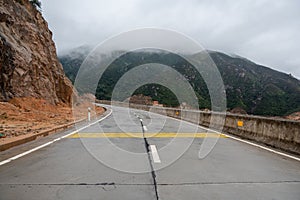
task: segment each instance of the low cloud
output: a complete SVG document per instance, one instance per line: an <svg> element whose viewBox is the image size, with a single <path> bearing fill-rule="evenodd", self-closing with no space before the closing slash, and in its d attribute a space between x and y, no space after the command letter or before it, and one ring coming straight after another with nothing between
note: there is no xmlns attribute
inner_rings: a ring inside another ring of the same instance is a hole
<svg viewBox="0 0 300 200"><path fill-rule="evenodd" d="M299 57L300 47L300 39L299 35L300 29L300 1L296 0L280 0L276 1L268 0L245 0L241 1L229 0L205 0L201 1L197 0L189 0L185 1L175 0L154 0L150 1L136 0L122 1L112 0L108 1L100 0L81 1L77 0L66 0L62 1L54 0L42 1L43 14L54 34L54 38L59 52L85 44L91 44L95 45L112 36L121 32L133 29L147 27L154 27L171 29L178 31L191 37L197 41L207 49L222 51L228 53L234 53L248 58L253 61L270 67L277 70L292 74L299 79L300 77L300 61Z"/></svg>

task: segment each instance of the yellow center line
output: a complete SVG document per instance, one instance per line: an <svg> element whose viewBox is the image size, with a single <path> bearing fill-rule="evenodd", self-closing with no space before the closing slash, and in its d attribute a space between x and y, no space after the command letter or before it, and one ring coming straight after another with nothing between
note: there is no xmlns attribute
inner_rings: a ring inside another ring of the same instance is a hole
<svg viewBox="0 0 300 200"><path fill-rule="evenodd" d="M148 138L176 138L205 138L209 137L210 138L218 138L218 137L222 138L226 138L228 137L222 134L212 133L145 133L144 136ZM143 133L76 133L72 135L67 138L143 138Z"/></svg>

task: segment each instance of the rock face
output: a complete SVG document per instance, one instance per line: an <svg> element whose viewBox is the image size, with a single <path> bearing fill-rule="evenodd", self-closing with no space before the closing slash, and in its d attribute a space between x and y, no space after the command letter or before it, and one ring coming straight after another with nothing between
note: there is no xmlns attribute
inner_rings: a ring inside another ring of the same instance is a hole
<svg viewBox="0 0 300 200"><path fill-rule="evenodd" d="M62 103L70 104L72 99L72 95L74 91L72 84L65 75L61 65L58 61L54 42L52 40L52 33L48 28L48 24L43 18L40 12L27 0L0 0L0 101L6 101L14 97L31 97L42 98L53 104Z"/></svg>

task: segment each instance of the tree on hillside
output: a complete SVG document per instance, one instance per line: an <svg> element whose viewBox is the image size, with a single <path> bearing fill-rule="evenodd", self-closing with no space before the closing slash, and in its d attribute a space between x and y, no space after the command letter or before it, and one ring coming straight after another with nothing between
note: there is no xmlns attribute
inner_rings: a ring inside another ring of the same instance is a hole
<svg viewBox="0 0 300 200"><path fill-rule="evenodd" d="M30 3L37 8L41 9L41 2L38 0L30 0Z"/></svg>

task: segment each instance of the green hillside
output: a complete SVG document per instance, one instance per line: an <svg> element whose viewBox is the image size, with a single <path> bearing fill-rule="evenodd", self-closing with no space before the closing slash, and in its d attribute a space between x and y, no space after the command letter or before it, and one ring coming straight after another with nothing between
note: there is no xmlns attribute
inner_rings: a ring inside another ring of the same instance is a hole
<svg viewBox="0 0 300 200"><path fill-rule="evenodd" d="M238 107L242 108L250 114L277 116L282 116L300 110L300 81L291 76L254 63L244 58L238 57L232 57L222 53L209 51L209 54L217 66L223 79L226 90L227 100L227 106L229 110ZM124 55L119 58L112 63L105 72L99 82L96 94L97 99L110 99L112 91L116 83L123 74L136 66L148 63L159 63L171 66L183 75L190 83L194 89L199 100L200 108L210 108L210 99L208 90L201 76L197 75L196 70L180 57L174 54L162 52L132 52ZM78 69L89 51L88 47L81 47L59 57L67 76L74 82ZM178 106L178 102L174 94L168 89L162 86L153 84L143 86L134 92L137 94L143 94L149 96L168 106Z"/></svg>

